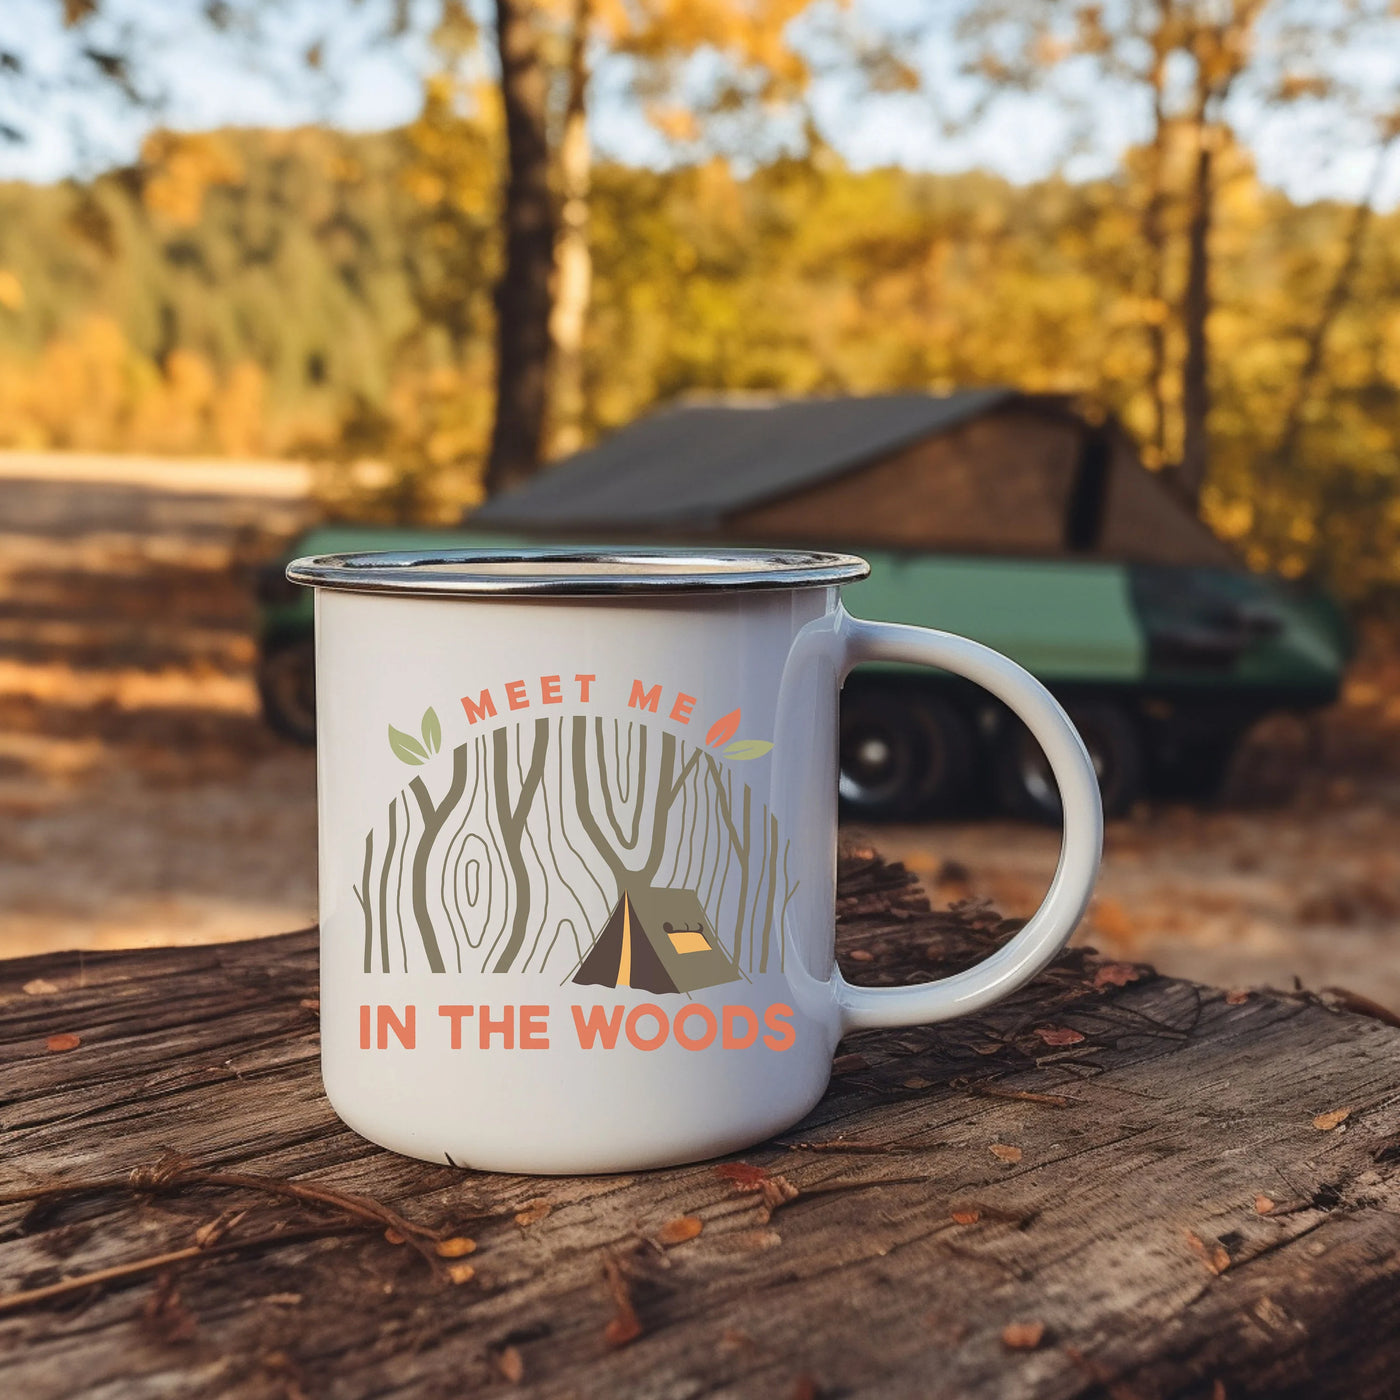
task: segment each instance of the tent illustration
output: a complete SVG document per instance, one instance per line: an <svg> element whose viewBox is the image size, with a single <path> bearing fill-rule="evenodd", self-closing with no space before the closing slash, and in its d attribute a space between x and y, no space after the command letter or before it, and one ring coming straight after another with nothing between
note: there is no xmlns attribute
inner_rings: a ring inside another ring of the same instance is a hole
<svg viewBox="0 0 1400 1400"><path fill-rule="evenodd" d="M573 976L573 983L613 987L631 987L656 993L689 992L739 979L742 974L724 950L694 890L649 888L623 891L604 926Z"/></svg>

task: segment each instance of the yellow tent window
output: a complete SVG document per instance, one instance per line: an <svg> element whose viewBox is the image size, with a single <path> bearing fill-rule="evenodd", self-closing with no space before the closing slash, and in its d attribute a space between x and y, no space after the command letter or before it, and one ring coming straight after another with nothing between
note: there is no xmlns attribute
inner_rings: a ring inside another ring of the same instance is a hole
<svg viewBox="0 0 1400 1400"><path fill-rule="evenodd" d="M698 929L672 929L668 926L666 930L673 947L678 954L684 954L709 951L710 945L703 931Z"/></svg>

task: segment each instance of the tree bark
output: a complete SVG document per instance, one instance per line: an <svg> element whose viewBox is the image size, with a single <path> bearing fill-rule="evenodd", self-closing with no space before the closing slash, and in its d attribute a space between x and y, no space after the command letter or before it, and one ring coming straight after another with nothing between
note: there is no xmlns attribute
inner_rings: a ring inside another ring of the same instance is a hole
<svg viewBox="0 0 1400 1400"><path fill-rule="evenodd" d="M1208 419L1210 410L1208 322L1211 310L1210 243L1214 209L1214 138L1203 103L1197 119L1197 149L1192 185L1192 199L1188 238L1188 267L1182 314L1187 348L1182 376L1183 447L1178 476L1180 486L1193 507L1198 506L1209 467Z"/></svg>
<svg viewBox="0 0 1400 1400"><path fill-rule="evenodd" d="M587 47L593 0L575 0L569 56L569 83L560 153L560 169L563 201L555 258L556 289L551 324L554 359L553 375L551 452L562 456L578 450L583 444L584 391L583 386L583 342L590 300L592 268L589 241L589 200L591 192L591 150L587 126L587 92L589 77Z"/></svg>
<svg viewBox="0 0 1400 1400"><path fill-rule="evenodd" d="M502 273L494 294L497 316L496 408L484 484L491 495L525 483L538 469L547 395L554 232L550 192L547 126L548 84L529 0L496 0L497 36L508 151L508 170L503 211L505 254Z"/></svg>

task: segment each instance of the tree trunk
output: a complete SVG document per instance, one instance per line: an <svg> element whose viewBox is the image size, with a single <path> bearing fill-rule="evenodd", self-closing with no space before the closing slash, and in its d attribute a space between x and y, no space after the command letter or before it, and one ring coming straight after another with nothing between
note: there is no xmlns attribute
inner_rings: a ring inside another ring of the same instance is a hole
<svg viewBox="0 0 1400 1400"><path fill-rule="evenodd" d="M1179 484L1193 508L1199 504L1209 465L1208 417L1210 412L1208 323L1211 309L1210 250L1214 193L1213 134L1204 111L1198 117L1196 159L1192 185L1191 215L1188 231L1188 267L1182 314L1186 343L1182 380L1183 447L1179 470Z"/></svg>
<svg viewBox="0 0 1400 1400"><path fill-rule="evenodd" d="M427 889L427 872L432 849L450 813L460 800L465 789L470 743L464 743L454 748L452 772L448 789L440 805L434 804L422 777L413 778L408 785L418 804L423 820L423 828L414 851L411 876L411 892L412 904L426 958L432 971L439 974L446 970L432 922ZM387 931L381 930L381 937L387 939Z"/></svg>
<svg viewBox="0 0 1400 1400"><path fill-rule="evenodd" d="M1268 0L1232 0L1228 20L1198 28L1190 45L1196 62L1196 98L1192 119L1196 137L1196 159L1192 182L1191 214L1188 230L1188 268L1182 315L1187 347L1182 378L1183 449L1178 474L1179 485L1192 505L1198 507L1209 469L1210 350L1208 325L1212 309L1210 248L1215 208L1215 157L1225 135L1225 107L1233 85L1249 61L1253 32Z"/></svg>
<svg viewBox="0 0 1400 1400"><path fill-rule="evenodd" d="M508 151L508 171L503 212L505 261L495 294L497 320L496 407L485 482L489 495L524 484L538 468L547 394L554 229L548 175L547 105L548 87L529 0L496 0L497 34Z"/></svg>
<svg viewBox="0 0 1400 1400"><path fill-rule="evenodd" d="M1305 417L1322 365L1328 337L1335 322L1349 300L1366 238L1391 152L1400 136L1400 123L1392 127L1377 155L1370 182L1364 197L1353 211L1344 243L1344 253L1317 319L1308 336L1306 356L1293 389L1275 456L1277 467L1286 472L1293 464L1301 437Z"/></svg>
<svg viewBox="0 0 1400 1400"><path fill-rule="evenodd" d="M1149 306L1146 322L1149 358L1149 384L1152 418L1149 441L1157 467L1167 460L1167 408L1165 395L1167 367L1166 242L1165 228L1167 139L1169 128L1164 102L1170 44L1168 28L1171 23L1173 0L1158 0L1157 28L1153 38L1153 59L1149 75L1153 110L1153 130L1150 148L1149 193L1142 220L1142 232L1148 261L1146 287Z"/></svg>
<svg viewBox="0 0 1400 1400"><path fill-rule="evenodd" d="M495 974L508 972L524 944L531 908L530 878L523 851L525 828L533 801L541 783L548 749L549 721L541 718L535 722L530 764L521 782L518 801L512 806L509 796L509 731L503 727L493 734L493 783L497 818L512 878L513 903L511 928L506 945L492 970Z"/></svg>
<svg viewBox="0 0 1400 1400"><path fill-rule="evenodd" d="M569 87L560 155L560 168L563 200L558 241L555 250L555 296L551 327L554 354L551 450L554 455L565 455L578 450L583 444L584 391L583 386L583 342L591 293L592 268L588 237L591 184L591 150L587 126L587 46L592 0L575 0L569 59Z"/></svg>

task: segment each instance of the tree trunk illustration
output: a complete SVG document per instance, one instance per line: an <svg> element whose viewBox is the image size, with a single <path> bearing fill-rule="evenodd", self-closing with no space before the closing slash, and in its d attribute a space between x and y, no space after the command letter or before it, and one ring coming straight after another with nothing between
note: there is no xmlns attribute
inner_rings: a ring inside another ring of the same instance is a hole
<svg viewBox="0 0 1400 1400"><path fill-rule="evenodd" d="M736 966L745 952L750 970L767 971L796 885L788 877L789 852L775 815L710 751L633 721L616 727L611 758L601 717L576 716L501 727L452 749L451 777L437 802L421 773L399 792L355 859L362 871L353 889L364 918L363 969L390 972L390 924L397 919L403 969L414 963L404 936L405 914L416 927L428 970L444 972L453 949L461 972L464 950L475 950L482 972L556 971L563 961L575 968L604 928L622 891L692 891ZM762 855L754 857L755 832L762 832ZM777 898L781 854L783 899Z"/></svg>
<svg viewBox="0 0 1400 1400"><path fill-rule="evenodd" d="M549 739L549 721L542 719L535 722L533 746L529 768L522 781L518 800L512 808L509 795L508 731L502 727L493 734L493 786L498 820L507 849L507 856L514 881L514 901L509 938L493 969L497 973L508 972L524 944L531 908L531 893L529 875L523 856L522 845L525 823L543 774Z"/></svg>
<svg viewBox="0 0 1400 1400"><path fill-rule="evenodd" d="M366 835L365 841L364 862L361 885L354 888L354 893L361 906L365 920L364 971L368 974L372 969L373 935L373 910L369 899L370 881L372 866L374 832L372 828Z"/></svg>
<svg viewBox="0 0 1400 1400"><path fill-rule="evenodd" d="M748 896L751 844L750 821L751 794L748 786L744 785L742 814L743 834L741 839L733 818L731 796L726 789L722 772L712 755L705 753L705 758L716 795L715 800L720 819L729 835L732 853L737 857L740 867L739 905L736 920L733 947L730 952L737 964L742 950L743 926Z"/></svg>
<svg viewBox="0 0 1400 1400"><path fill-rule="evenodd" d="M435 806L421 777L412 778L409 787L418 802L424 825L414 852L412 870L412 901L414 913L430 968L435 972L443 972L445 967L432 922L428 904L427 871L433 846L449 815L462 797L465 787L470 743L464 743L454 748L452 774L448 789L441 804ZM387 919L381 931L381 939L387 939Z"/></svg>
<svg viewBox="0 0 1400 1400"><path fill-rule="evenodd" d="M398 804L397 799L389 806L388 842L380 879L379 902L381 967L386 973L389 969L388 930L388 889L397 838L396 823Z"/></svg>
<svg viewBox="0 0 1400 1400"><path fill-rule="evenodd" d="M768 881L765 915L761 938L760 972L767 971L770 948L770 937L773 925L774 908L777 876L777 863L779 836L778 821L776 815L769 815L770 827Z"/></svg>

